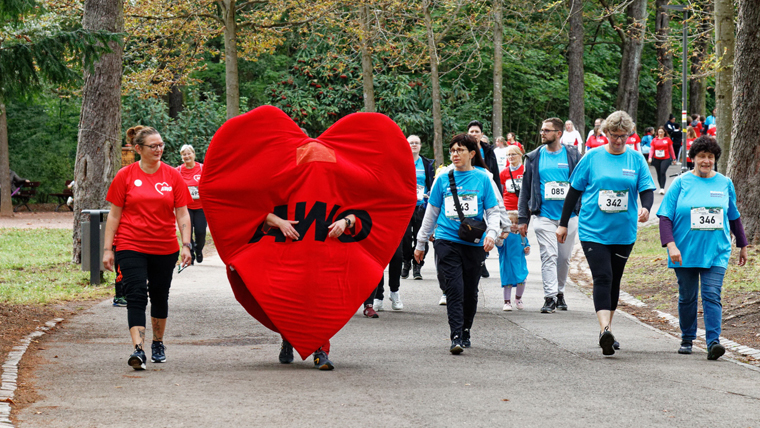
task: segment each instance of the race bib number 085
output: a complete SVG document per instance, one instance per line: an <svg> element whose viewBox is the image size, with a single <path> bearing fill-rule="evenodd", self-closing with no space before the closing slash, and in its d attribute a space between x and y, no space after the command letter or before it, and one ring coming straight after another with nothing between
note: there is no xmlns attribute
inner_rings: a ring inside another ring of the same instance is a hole
<svg viewBox="0 0 760 428"><path fill-rule="evenodd" d="M477 195L458 195L462 212L465 217L475 217L478 213L478 206ZM459 217L454 203L453 196L448 196L445 200L445 214L447 218L454 219L458 219Z"/></svg>
<svg viewBox="0 0 760 428"><path fill-rule="evenodd" d="M545 183L545 189L544 200L553 201L561 200L565 200L570 187L570 183L565 181L553 181Z"/></svg>
<svg viewBox="0 0 760 428"><path fill-rule="evenodd" d="M695 207L691 209L691 230L724 230L723 208L719 207Z"/></svg>

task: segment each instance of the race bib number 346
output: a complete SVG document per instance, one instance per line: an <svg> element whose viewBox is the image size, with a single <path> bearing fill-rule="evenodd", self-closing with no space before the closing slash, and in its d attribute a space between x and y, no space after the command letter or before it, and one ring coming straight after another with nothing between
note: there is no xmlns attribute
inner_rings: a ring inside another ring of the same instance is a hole
<svg viewBox="0 0 760 428"><path fill-rule="evenodd" d="M565 199L569 190L570 183L565 181L553 181L545 183L545 189L544 200L552 201L563 200Z"/></svg>
<svg viewBox="0 0 760 428"><path fill-rule="evenodd" d="M691 230L723 230L724 226L723 213L723 208L719 207L695 207L691 209Z"/></svg>

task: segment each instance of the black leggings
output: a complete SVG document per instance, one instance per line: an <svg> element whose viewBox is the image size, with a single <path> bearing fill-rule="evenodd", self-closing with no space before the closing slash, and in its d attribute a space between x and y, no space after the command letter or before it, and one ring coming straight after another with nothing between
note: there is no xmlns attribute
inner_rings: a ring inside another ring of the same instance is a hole
<svg viewBox="0 0 760 428"><path fill-rule="evenodd" d="M191 242L193 246L193 260L197 254L202 254L202 251L205 245L207 222L203 209L187 209L190 215L191 225Z"/></svg>
<svg viewBox="0 0 760 428"><path fill-rule="evenodd" d="M417 240L416 238L421 226L426 210L423 206L417 206L409 223L402 240L403 256L403 263L408 266L417 265L418 263L414 260L413 253L416 248ZM429 243L425 242L425 256L429 249ZM424 255L423 257L423 262L418 265L424 266Z"/></svg>
<svg viewBox="0 0 760 428"><path fill-rule="evenodd" d="M661 189L664 189L666 184L668 167L671 165L672 161L671 159L652 159L652 166L654 166L657 172L658 181Z"/></svg>
<svg viewBox="0 0 760 428"><path fill-rule="evenodd" d="M127 302L128 322L130 330L134 326L146 327L146 319L145 312L149 297L151 304L151 317L165 320L168 316L168 297L174 268L178 260L179 252L166 255L155 255L142 253L135 251L128 250L115 252L115 257L122 273L124 292Z"/></svg>
<svg viewBox="0 0 760 428"><path fill-rule="evenodd" d="M391 292L396 292L399 290L402 265L402 250L403 240L390 260L388 267L389 287ZM377 287L374 298L381 300L384 300L384 279L382 276Z"/></svg>
<svg viewBox="0 0 760 428"><path fill-rule="evenodd" d="M588 241L580 241L592 274L593 282L593 298L596 311L605 310L615 311L617 307L620 291L620 285L625 266L634 244L624 245L605 245Z"/></svg>

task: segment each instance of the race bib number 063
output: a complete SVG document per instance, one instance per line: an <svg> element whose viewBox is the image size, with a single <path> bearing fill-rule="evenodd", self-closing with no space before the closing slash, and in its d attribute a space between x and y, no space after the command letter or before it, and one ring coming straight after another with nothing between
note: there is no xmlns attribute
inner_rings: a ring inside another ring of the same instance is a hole
<svg viewBox="0 0 760 428"><path fill-rule="evenodd" d="M724 230L723 208L719 207L695 207L691 209L691 230Z"/></svg>

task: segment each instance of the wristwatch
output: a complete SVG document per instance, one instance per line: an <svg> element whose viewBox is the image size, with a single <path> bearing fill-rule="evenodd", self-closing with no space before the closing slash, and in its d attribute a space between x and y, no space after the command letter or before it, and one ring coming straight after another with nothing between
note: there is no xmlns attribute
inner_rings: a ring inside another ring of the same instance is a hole
<svg viewBox="0 0 760 428"><path fill-rule="evenodd" d="M347 228L351 228L351 224L352 224L350 219L347 217L344 218L344 219L346 222Z"/></svg>
<svg viewBox="0 0 760 428"><path fill-rule="evenodd" d="M183 243L182 245L190 249L191 251L192 249L192 244L190 243Z"/></svg>

